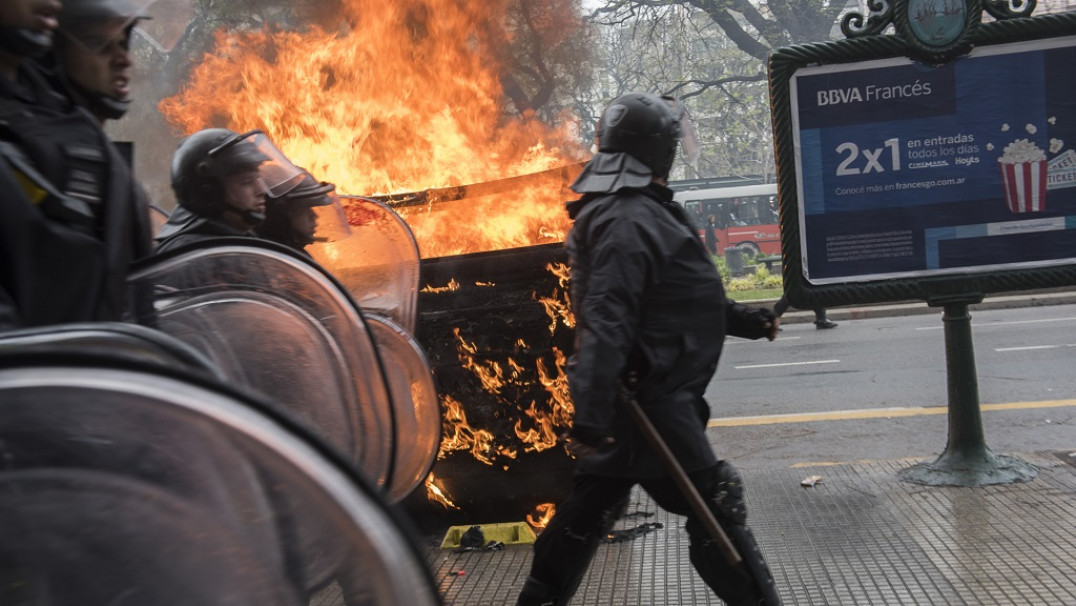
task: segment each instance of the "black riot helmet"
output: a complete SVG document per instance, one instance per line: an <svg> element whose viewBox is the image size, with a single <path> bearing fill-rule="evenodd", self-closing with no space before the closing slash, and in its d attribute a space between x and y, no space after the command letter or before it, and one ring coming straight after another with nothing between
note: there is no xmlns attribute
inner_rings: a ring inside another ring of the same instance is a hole
<svg viewBox="0 0 1076 606"><path fill-rule="evenodd" d="M282 196L300 183L304 176L303 171L297 167L258 129L241 134L222 128L210 128L192 134L181 142L172 158L171 173L172 185L178 204L197 216L211 218L219 217L229 209L235 210L252 226L265 219L260 213L231 208L228 204L223 180L227 177L256 169L263 189L270 198Z"/></svg>
<svg viewBox="0 0 1076 606"><path fill-rule="evenodd" d="M644 187L655 177L668 177L675 158L677 146L684 134L682 123L687 115L676 98L648 93L637 92L623 95L614 100L603 112L597 130L598 151L572 186L573 190L580 193L595 192L612 192L624 187Z"/></svg>
<svg viewBox="0 0 1076 606"><path fill-rule="evenodd" d="M267 201L266 220L256 229L259 236L300 250L316 242L331 242L343 239L351 234L334 184L318 180L303 169L304 176L297 186L280 197L270 197Z"/></svg>
<svg viewBox="0 0 1076 606"><path fill-rule="evenodd" d="M631 155L650 168L654 176L661 177L667 176L672 166L681 132L678 116L672 105L676 101L671 97L662 97L647 93L632 93L617 98L604 111L599 125L598 138L598 148L600 152L614 153L621 152Z"/></svg>
<svg viewBox="0 0 1076 606"><path fill-rule="evenodd" d="M183 140L173 155L171 169L172 186L178 204L196 215L206 217L218 217L228 209L223 179L235 174L256 169L270 158L264 154L247 138L227 129L211 128L194 133Z"/></svg>
<svg viewBox="0 0 1076 606"><path fill-rule="evenodd" d="M0 21L0 52L4 52L19 58L30 58L43 56L52 46L53 38L51 29L45 30L30 26L25 23L13 23ZM60 10L60 2L54 1L37 6L38 14L44 16L55 16Z"/></svg>
<svg viewBox="0 0 1076 606"><path fill-rule="evenodd" d="M56 71L61 84L83 105L99 118L115 120L124 117L130 102L128 98L118 98L102 91L92 90L81 84L65 63L64 52L99 53L115 44L120 44L125 52L128 48L131 31L139 20L151 19L146 7L152 0L64 0L63 9L59 16L59 28L61 35L56 38L55 45Z"/></svg>

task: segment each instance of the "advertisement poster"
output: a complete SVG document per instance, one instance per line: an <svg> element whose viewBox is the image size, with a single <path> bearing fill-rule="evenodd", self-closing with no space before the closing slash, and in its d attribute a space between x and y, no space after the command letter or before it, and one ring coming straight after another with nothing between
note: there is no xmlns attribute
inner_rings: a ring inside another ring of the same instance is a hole
<svg viewBox="0 0 1076 606"><path fill-rule="evenodd" d="M790 81L803 269L808 283L823 284L1076 264L1076 36L982 47L955 62L932 68L902 58L796 69Z"/></svg>

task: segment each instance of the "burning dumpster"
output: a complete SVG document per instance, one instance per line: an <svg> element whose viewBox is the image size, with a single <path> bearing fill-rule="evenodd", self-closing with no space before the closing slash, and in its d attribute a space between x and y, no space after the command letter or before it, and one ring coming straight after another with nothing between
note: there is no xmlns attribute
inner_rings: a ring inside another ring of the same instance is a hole
<svg viewBox="0 0 1076 606"><path fill-rule="evenodd" d="M570 425L573 411L563 370L572 346L572 321L567 302L567 255L561 242L568 226L562 203L572 196L568 186L582 167L573 165L550 171L464 187L385 197L384 202L396 207L416 233L423 254L416 335L426 351L436 379L442 412L442 442L424 495L417 492L404 504L422 523L455 523L518 521L541 506L561 500L570 484L571 461L560 444L560 436ZM505 230L481 229L481 221L467 221L479 215L489 225L520 223L519 216L552 210L553 221L532 220L527 239L504 242ZM474 226L469 232L444 227L445 223ZM425 250L462 252L430 257Z"/></svg>

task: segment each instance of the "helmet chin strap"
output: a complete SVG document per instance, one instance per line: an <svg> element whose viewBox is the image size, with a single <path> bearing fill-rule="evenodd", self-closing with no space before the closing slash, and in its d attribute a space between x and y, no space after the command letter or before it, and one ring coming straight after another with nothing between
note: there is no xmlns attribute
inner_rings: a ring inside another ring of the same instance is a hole
<svg viewBox="0 0 1076 606"><path fill-rule="evenodd" d="M4 26L0 28L0 49L16 56L29 58L40 57L50 50L52 46L52 38L48 34L27 28Z"/></svg>
<svg viewBox="0 0 1076 606"><path fill-rule="evenodd" d="M242 219L253 228L258 226L266 220L266 214L250 210L246 210L240 211L236 208L235 212L237 212Z"/></svg>
<svg viewBox="0 0 1076 606"><path fill-rule="evenodd" d="M241 209L226 202L224 213L231 213L238 217L249 229L256 228L266 220L266 214L250 210Z"/></svg>
<svg viewBox="0 0 1076 606"><path fill-rule="evenodd" d="M127 112L130 104L130 100L117 99L104 93L93 91L88 89L77 82L67 74L65 65L62 59L63 53L57 52L56 57L59 79L74 99L82 105L101 121L110 120L120 120Z"/></svg>
<svg viewBox="0 0 1076 606"><path fill-rule="evenodd" d="M61 78L78 98L85 100L86 109L101 120L119 120L127 113L131 100L120 100L103 93L91 91L80 85L65 75Z"/></svg>
<svg viewBox="0 0 1076 606"><path fill-rule="evenodd" d="M128 110L130 104L130 100L121 100L102 93L90 93L89 97L91 100L89 110L95 115L106 120L118 120L122 118Z"/></svg>

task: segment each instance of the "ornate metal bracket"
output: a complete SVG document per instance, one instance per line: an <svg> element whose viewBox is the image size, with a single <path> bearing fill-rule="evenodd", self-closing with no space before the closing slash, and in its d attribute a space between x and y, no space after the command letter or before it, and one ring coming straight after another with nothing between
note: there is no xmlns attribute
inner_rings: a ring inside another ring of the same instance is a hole
<svg viewBox="0 0 1076 606"><path fill-rule="evenodd" d="M972 47L971 34L980 26L983 11L1000 20L1031 16L1038 0L867 0L868 16L853 11L845 15L841 22L841 31L848 39L878 36L892 24L898 36L906 44L908 57L933 65L945 63L969 52Z"/></svg>
<svg viewBox="0 0 1076 606"><path fill-rule="evenodd" d="M1031 15L1037 4L1037 0L983 0L983 9L996 19L1001 20L1010 18L1027 17Z"/></svg>
<svg viewBox="0 0 1076 606"><path fill-rule="evenodd" d="M848 38L879 34L887 28L893 21L893 6L886 0L868 0L867 7L869 12L866 18L861 14L856 12L848 12L841 21L841 31Z"/></svg>

